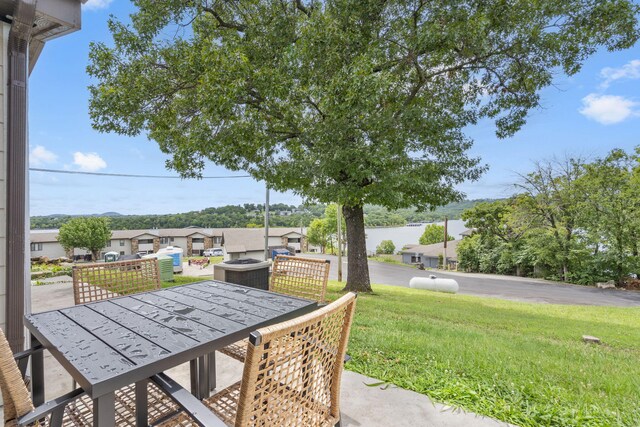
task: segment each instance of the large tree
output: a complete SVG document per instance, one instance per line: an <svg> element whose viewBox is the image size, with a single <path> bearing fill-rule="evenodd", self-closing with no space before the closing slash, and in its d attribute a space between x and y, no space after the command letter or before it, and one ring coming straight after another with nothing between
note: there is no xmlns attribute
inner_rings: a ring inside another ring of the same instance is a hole
<svg viewBox="0 0 640 427"><path fill-rule="evenodd" d="M71 250L75 248L85 249L91 252L93 260L97 260L99 255L100 250L106 247L112 235L107 218L99 217L79 217L70 220L59 228L58 240L65 250Z"/></svg>
<svg viewBox="0 0 640 427"><path fill-rule="evenodd" d="M583 160L578 158L566 158L562 160L554 159L535 163L534 171L526 175L521 175L521 182L517 185L524 191L524 195L519 197L523 200L529 199L529 203L525 203L521 206L529 206L531 214L548 229L558 250L558 257L562 272L562 277L565 281L569 280L571 264L572 252L575 247L577 237L577 224L581 209L579 205L581 193L576 182L584 173Z"/></svg>
<svg viewBox="0 0 640 427"><path fill-rule="evenodd" d="M320 252L324 254L329 241L329 233L328 235L326 220L321 218L317 218L312 221L307 229L307 236L309 245L320 246Z"/></svg>
<svg viewBox="0 0 640 427"><path fill-rule="evenodd" d="M166 164L186 177L198 177L208 159L233 170L243 170L277 190L291 190L312 200L342 204L347 229L349 274L346 289L370 291L362 207L367 203L394 208L414 206L424 210L462 198L455 185L478 177L484 168L466 153L473 143L463 131L483 118L495 119L498 137L509 137L524 125L528 110L539 105L539 91L552 83L553 73L576 74L585 59L602 45L610 50L629 48L638 38L636 15L639 7L630 0L489 0L463 1L387 0L135 0L138 10L127 25L112 17L109 24L114 44L94 43L91 48L89 72L96 82L91 89L90 111L95 129L130 135L145 133L172 157Z"/></svg>
<svg viewBox="0 0 640 427"><path fill-rule="evenodd" d="M592 241L598 242L602 249L596 247L597 253L602 259L601 268L612 272L616 282L621 285L630 273L637 273L639 252L638 243L640 236L640 166L637 152L632 155L616 148L604 158L585 165L585 173L576 183L583 196L581 202L578 206L579 212L578 223L589 235Z"/></svg>

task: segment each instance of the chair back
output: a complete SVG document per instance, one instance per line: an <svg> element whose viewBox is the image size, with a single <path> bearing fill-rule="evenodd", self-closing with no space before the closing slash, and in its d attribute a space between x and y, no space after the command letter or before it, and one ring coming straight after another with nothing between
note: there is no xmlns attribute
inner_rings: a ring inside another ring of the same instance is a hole
<svg viewBox="0 0 640 427"><path fill-rule="evenodd" d="M316 259L279 255L274 260L269 290L289 295L317 301L321 303L324 302L328 279L330 266L330 260Z"/></svg>
<svg viewBox="0 0 640 427"><path fill-rule="evenodd" d="M0 328L0 384L4 405L4 418L5 426L15 426L17 418L26 414L34 409L29 392L24 382L20 371L13 357L13 354L3 332Z"/></svg>
<svg viewBox="0 0 640 427"><path fill-rule="evenodd" d="M356 297L355 293L348 293L336 301L314 312L289 321L261 329L251 334L247 350L236 419L236 427L264 425L299 426L303 425L324 426L333 426L340 420L339 399L341 377Z"/></svg>
<svg viewBox="0 0 640 427"><path fill-rule="evenodd" d="M73 267L73 283L75 304L80 304L112 298L121 295L127 295L161 288L158 260L153 258L79 265Z"/></svg>

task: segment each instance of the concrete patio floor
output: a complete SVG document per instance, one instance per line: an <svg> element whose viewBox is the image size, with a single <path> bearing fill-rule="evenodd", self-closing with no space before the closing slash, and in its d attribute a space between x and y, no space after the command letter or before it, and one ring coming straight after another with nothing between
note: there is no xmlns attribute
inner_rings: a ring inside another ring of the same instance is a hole
<svg viewBox="0 0 640 427"><path fill-rule="evenodd" d="M510 425L492 419L453 409L431 401L427 396L392 386L385 389L366 385L378 382L374 379L345 370L342 377L341 398L342 426L347 427L391 426L477 427L493 427ZM58 283L32 287L32 312L39 312L66 307L73 305L73 291L70 283ZM72 379L53 357L45 352L45 386L47 399L54 398L72 389ZM218 353L216 363L218 387L223 388L239 380L242 373L242 364L232 359ZM166 372L184 387L189 388L189 368L187 363Z"/></svg>

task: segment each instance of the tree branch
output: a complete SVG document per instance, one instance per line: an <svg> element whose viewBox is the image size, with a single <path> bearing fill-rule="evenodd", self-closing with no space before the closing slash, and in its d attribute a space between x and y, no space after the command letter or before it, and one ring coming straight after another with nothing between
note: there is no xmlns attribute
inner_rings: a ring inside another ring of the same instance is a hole
<svg viewBox="0 0 640 427"><path fill-rule="evenodd" d="M311 13L310 10L303 5L301 0L295 0L295 4L296 8L305 14L305 15L310 16Z"/></svg>
<svg viewBox="0 0 640 427"><path fill-rule="evenodd" d="M326 115L323 112L319 107L316 102L315 102L310 98L312 97L307 96L306 99L309 104L314 107L314 108L321 116L323 120L326 119Z"/></svg>
<svg viewBox="0 0 640 427"><path fill-rule="evenodd" d="M243 24L237 23L232 21L228 22L222 19L222 18L215 9L208 7L203 7L203 11L210 13L218 23L219 26L230 29L234 29L240 32L245 32L247 27Z"/></svg>

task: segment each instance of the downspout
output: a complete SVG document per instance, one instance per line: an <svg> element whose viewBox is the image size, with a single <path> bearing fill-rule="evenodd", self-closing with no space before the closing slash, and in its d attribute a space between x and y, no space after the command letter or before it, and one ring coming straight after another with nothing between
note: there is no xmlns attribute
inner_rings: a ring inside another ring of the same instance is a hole
<svg viewBox="0 0 640 427"><path fill-rule="evenodd" d="M9 64L7 127L7 168L6 223L7 246L6 255L7 259L6 270L6 336L13 352L24 350L24 333L23 318L30 293L25 293L27 284L26 257L26 233L28 209L27 138L27 116L28 112L27 97L27 89L29 65L28 51L31 33L35 19L36 0L17 0L8 40Z"/></svg>

